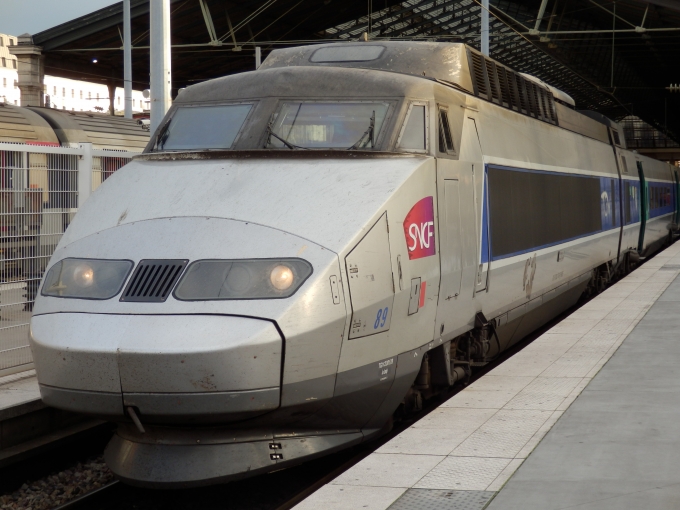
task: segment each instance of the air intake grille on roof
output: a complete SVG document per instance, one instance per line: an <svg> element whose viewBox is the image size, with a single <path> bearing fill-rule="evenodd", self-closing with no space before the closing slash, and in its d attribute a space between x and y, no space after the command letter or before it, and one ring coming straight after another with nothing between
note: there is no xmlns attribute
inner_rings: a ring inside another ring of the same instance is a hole
<svg viewBox="0 0 680 510"><path fill-rule="evenodd" d="M142 260L138 265L120 300L130 302L164 302L170 294L175 284L189 260Z"/></svg>
<svg viewBox="0 0 680 510"><path fill-rule="evenodd" d="M548 90L515 72L493 61L474 51L468 50L469 64L475 95L522 114L533 117L552 124L558 124L554 104L554 97Z"/></svg>
<svg viewBox="0 0 680 510"><path fill-rule="evenodd" d="M474 52L470 52L469 54L471 61L471 71L475 86L475 94L488 100L488 96L486 82L484 75L482 56Z"/></svg>

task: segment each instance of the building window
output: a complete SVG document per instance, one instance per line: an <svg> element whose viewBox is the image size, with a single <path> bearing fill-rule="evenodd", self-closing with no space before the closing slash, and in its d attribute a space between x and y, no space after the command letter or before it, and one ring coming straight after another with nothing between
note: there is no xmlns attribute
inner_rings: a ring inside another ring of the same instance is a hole
<svg viewBox="0 0 680 510"><path fill-rule="evenodd" d="M80 98L82 101L83 97L83 92L84 91L80 90Z"/></svg>
<svg viewBox="0 0 680 510"><path fill-rule="evenodd" d="M88 91L88 99L91 99L91 92Z"/></svg>
<svg viewBox="0 0 680 510"><path fill-rule="evenodd" d="M2 62L2 67L7 67L6 62L6 58L4 57L3 56L1 60Z"/></svg>
<svg viewBox="0 0 680 510"><path fill-rule="evenodd" d="M119 97L117 99L119 106L121 101L120 99L121 99L119 95Z"/></svg>
<svg viewBox="0 0 680 510"><path fill-rule="evenodd" d="M64 97L65 99L66 95L66 90L64 86L62 89L62 97Z"/></svg>
<svg viewBox="0 0 680 510"><path fill-rule="evenodd" d="M17 80L14 80L14 88L16 89L18 88L18 84Z"/></svg>
<svg viewBox="0 0 680 510"><path fill-rule="evenodd" d="M15 59L11 61L13 62L13 68L16 69L17 69L17 60Z"/></svg>
<svg viewBox="0 0 680 510"><path fill-rule="evenodd" d="M43 87L43 93L45 93L46 95L47 91L47 85L44 84Z"/></svg>
<svg viewBox="0 0 680 510"><path fill-rule="evenodd" d="M75 98L75 92L73 88L71 91L71 97L74 98Z"/></svg>
<svg viewBox="0 0 680 510"><path fill-rule="evenodd" d="M4 46L4 40L1 36L0 39L0 47Z"/></svg>
<svg viewBox="0 0 680 510"><path fill-rule="evenodd" d="M6 88L7 86L7 79L5 78L3 78L3 88Z"/></svg>
<svg viewBox="0 0 680 510"><path fill-rule="evenodd" d="M97 102L99 102L100 97L98 92L96 95Z"/></svg>
<svg viewBox="0 0 680 510"><path fill-rule="evenodd" d="M53 95L56 96L57 94L57 88L55 85L53 88Z"/></svg>

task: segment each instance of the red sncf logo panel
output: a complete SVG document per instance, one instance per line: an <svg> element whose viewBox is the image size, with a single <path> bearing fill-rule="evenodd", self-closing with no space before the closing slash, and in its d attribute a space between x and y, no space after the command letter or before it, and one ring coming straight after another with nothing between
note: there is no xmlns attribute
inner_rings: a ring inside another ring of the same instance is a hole
<svg viewBox="0 0 680 510"><path fill-rule="evenodd" d="M413 206L407 215L403 225L410 260L435 255L436 251L435 244L435 237L434 216L433 197L429 196L422 199Z"/></svg>

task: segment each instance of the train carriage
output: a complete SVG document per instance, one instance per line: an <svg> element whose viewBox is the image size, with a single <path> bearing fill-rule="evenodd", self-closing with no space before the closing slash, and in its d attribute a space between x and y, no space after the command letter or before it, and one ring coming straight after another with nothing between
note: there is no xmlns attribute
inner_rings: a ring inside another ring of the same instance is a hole
<svg viewBox="0 0 680 510"><path fill-rule="evenodd" d="M489 59L461 44L386 41L308 46L274 51L258 70L194 85L182 91L143 154L105 181L75 217L50 262L31 325L31 340L43 399L51 405L119 421L119 429L106 450L106 460L120 479L151 487L198 485L232 480L285 467L373 438L388 429L396 409L415 410L424 399L468 378L474 365L483 365L526 334L620 275L672 239L678 209L677 181L671 167L628 151L616 123L576 111L568 95Z"/></svg>
<svg viewBox="0 0 680 510"><path fill-rule="evenodd" d="M69 224L78 206L77 182L78 160L76 156L53 153L23 152L20 146L6 145L0 152L0 274L6 279L25 277L29 279L28 308L32 305L38 280L61 236ZM21 107L0 102L0 142L50 147L71 147L83 143L91 143L93 148L115 151L142 151L150 136L137 121L108 115L33 107ZM92 158L94 188L128 161L112 152L110 157L96 156Z"/></svg>

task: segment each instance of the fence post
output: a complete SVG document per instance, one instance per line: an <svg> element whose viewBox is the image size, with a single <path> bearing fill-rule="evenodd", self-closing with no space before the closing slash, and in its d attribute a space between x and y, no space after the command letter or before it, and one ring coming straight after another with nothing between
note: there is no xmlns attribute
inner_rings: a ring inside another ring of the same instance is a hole
<svg viewBox="0 0 680 510"><path fill-rule="evenodd" d="M80 143L79 146L83 153L79 156L78 163L78 208L80 209L92 192L92 176L93 168L92 143Z"/></svg>

